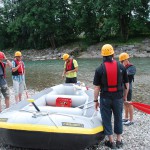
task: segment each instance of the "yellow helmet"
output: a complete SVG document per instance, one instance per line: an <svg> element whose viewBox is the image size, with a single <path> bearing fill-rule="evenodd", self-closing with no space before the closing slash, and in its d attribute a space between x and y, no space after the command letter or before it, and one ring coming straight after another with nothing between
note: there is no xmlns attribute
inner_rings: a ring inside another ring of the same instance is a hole
<svg viewBox="0 0 150 150"><path fill-rule="evenodd" d="M126 53L121 53L119 56L119 61L123 61L129 58L129 55Z"/></svg>
<svg viewBox="0 0 150 150"><path fill-rule="evenodd" d="M63 60L65 61L66 60L70 57L69 54L65 53L63 56Z"/></svg>
<svg viewBox="0 0 150 150"><path fill-rule="evenodd" d="M20 51L16 51L18 52L15 52L15 57L20 56L22 56L22 53Z"/></svg>
<svg viewBox="0 0 150 150"><path fill-rule="evenodd" d="M112 46L113 45L107 44L103 45L103 46L101 50L101 55L104 56L109 56L114 54L114 50Z"/></svg>

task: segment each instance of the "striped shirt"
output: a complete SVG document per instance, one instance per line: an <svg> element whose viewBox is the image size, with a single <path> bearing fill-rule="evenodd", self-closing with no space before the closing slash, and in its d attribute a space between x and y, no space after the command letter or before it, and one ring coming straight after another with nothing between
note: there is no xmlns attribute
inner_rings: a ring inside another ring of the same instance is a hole
<svg viewBox="0 0 150 150"><path fill-rule="evenodd" d="M15 81L21 82L26 79L23 78L25 78L24 75L25 74L21 75L17 75L17 76L12 75L12 80L17 80ZM12 68L15 68L16 66L15 61L12 61ZM22 63L24 64L23 60ZM25 69L25 64L24 67Z"/></svg>

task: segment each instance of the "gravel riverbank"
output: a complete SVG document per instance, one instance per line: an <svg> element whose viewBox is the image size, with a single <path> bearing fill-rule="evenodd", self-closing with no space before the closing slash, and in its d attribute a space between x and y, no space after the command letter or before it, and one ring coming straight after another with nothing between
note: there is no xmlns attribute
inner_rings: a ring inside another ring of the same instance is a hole
<svg viewBox="0 0 150 150"><path fill-rule="evenodd" d="M137 111L135 109L134 116L134 124L130 126L124 126L123 139L123 141L124 145L122 149L119 150L149 150L150 148L150 115L145 114ZM100 143L98 148L96 149L99 150L108 150L110 149L106 147L105 148L104 143L105 140Z"/></svg>
<svg viewBox="0 0 150 150"><path fill-rule="evenodd" d="M124 126L123 141L124 143L123 150L149 150L150 148L150 115L145 114L136 110L135 109L134 116L134 125L128 126ZM133 85L133 92L134 96L133 97L133 101L138 101L142 102L142 100L147 100L147 103L150 97L149 88L150 90L150 80L149 75L139 75L141 76L136 76L135 81ZM5 147L1 145L0 146L0 150L22 150L19 148ZM102 141L97 149L98 150L108 150L110 149L104 146L104 141ZM11 98L10 96L11 105L15 104L12 87L10 87L10 92ZM31 96L38 92L34 90L28 90L28 92L29 96ZM2 98L2 107L4 110L4 101ZM24 91L23 98L26 98L25 92ZM149 103L150 105L150 102Z"/></svg>

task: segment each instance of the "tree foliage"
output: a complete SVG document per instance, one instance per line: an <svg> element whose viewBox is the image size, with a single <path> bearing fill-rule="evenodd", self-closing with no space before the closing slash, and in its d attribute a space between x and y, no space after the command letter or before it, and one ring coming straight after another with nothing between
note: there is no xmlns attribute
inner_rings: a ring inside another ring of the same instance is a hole
<svg viewBox="0 0 150 150"><path fill-rule="evenodd" d="M91 44L91 43L98 42L111 36L118 37L123 41L127 41L129 36L132 35L147 33L150 31L149 20L150 10L150 6L149 0L85 0L3 0L3 6L0 7L0 48L6 48L10 47L19 48L34 48L39 49L48 47L52 47L54 49L59 46L73 41L77 39L81 33L87 42Z"/></svg>

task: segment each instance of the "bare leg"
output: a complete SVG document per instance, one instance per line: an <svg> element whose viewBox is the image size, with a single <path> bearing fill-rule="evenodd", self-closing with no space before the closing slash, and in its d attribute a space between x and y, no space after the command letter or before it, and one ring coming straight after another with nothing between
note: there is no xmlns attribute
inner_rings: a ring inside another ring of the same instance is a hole
<svg viewBox="0 0 150 150"><path fill-rule="evenodd" d="M110 142L112 142L110 143L114 142L113 135L109 135L108 137Z"/></svg>
<svg viewBox="0 0 150 150"><path fill-rule="evenodd" d="M121 134L117 134L117 141L121 141Z"/></svg>
<svg viewBox="0 0 150 150"><path fill-rule="evenodd" d="M9 97L6 97L5 100L6 108L9 108L10 104L9 99Z"/></svg>
<svg viewBox="0 0 150 150"><path fill-rule="evenodd" d="M133 112L134 110L132 105L127 106L129 107L129 111L130 119L129 119L132 123L133 119Z"/></svg>
<svg viewBox="0 0 150 150"><path fill-rule="evenodd" d="M17 95L15 95L15 97L16 105L19 101L19 96Z"/></svg>
<svg viewBox="0 0 150 150"><path fill-rule="evenodd" d="M21 101L22 95L23 94L19 93L19 101Z"/></svg>
<svg viewBox="0 0 150 150"><path fill-rule="evenodd" d="M128 105L125 104L124 106L125 114L125 119L128 119Z"/></svg>

